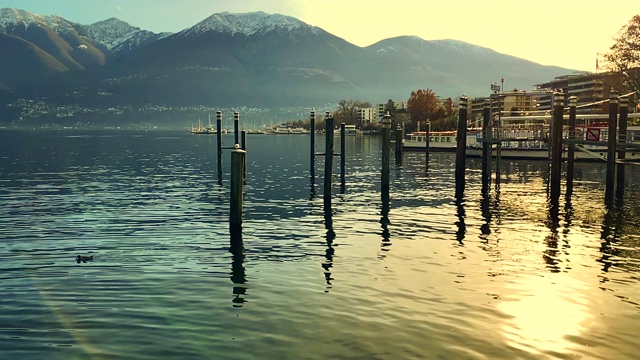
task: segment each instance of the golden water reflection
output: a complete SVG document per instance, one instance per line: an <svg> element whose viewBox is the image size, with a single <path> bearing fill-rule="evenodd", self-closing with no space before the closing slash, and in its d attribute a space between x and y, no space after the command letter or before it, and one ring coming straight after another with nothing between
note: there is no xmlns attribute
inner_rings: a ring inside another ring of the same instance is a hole
<svg viewBox="0 0 640 360"><path fill-rule="evenodd" d="M528 276L522 278L519 283L514 286L513 291L503 302L498 305L498 309L510 317L509 321L501 326L508 345L533 353L543 351L560 353L564 354L570 352L572 343L566 340L570 337L579 337L588 331L594 316L589 312L589 300L578 290L588 290L588 286L579 281L566 276L562 277L549 276L543 277Z"/></svg>

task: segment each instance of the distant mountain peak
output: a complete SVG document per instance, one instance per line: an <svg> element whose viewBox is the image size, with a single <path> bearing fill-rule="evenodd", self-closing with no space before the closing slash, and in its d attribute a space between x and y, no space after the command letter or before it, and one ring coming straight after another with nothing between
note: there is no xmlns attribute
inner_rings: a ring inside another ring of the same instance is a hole
<svg viewBox="0 0 640 360"><path fill-rule="evenodd" d="M260 11L256 12L240 13L223 12L214 14L200 22L194 26L179 33L183 35L200 34L212 31L234 34L242 34L247 36L271 31L279 29L287 30L291 32L300 29L309 29L314 33L318 34L322 31L318 27L311 26L295 18L279 14L270 14Z"/></svg>
<svg viewBox="0 0 640 360"><path fill-rule="evenodd" d="M74 26L68 21L58 16L45 16L18 9L8 8L0 9L0 30L5 30L9 27L15 27L13 26L24 25L27 29L31 24L36 24L44 26L47 26L56 31L65 30L73 30Z"/></svg>

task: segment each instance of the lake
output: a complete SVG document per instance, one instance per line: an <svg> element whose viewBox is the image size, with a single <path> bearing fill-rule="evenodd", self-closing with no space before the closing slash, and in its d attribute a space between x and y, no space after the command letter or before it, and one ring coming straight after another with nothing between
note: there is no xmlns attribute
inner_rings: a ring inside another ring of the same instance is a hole
<svg viewBox="0 0 640 360"><path fill-rule="evenodd" d="M339 183L339 162L336 158L331 211L323 211L323 159L318 157L315 186L309 180L309 135L247 135L247 173L244 203L243 248L229 248L229 151L225 150L222 180L218 180L214 136L162 131L0 131L0 350L6 359L334 359L497 359L610 359L638 358L640 318L640 165L627 165L625 202L608 207L604 204L605 163L577 163L573 193L560 199L560 207L550 206L547 197L548 162L541 161L502 161L501 187L481 196L481 159L467 159L467 185L462 202L454 199L454 153L432 153L428 170L423 153L405 153L401 166L392 161L389 203L380 194L381 137L358 136L346 138L347 170L345 187ZM93 256L93 260L77 263L76 255ZM319 137L317 151L324 151L324 140ZM232 144L233 134L227 134L225 144Z"/></svg>

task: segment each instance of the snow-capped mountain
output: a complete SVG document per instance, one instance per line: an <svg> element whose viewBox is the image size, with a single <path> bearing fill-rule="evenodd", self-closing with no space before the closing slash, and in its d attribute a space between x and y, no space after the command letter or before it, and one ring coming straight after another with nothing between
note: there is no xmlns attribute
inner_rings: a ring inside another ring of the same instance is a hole
<svg viewBox="0 0 640 360"><path fill-rule="evenodd" d="M437 90L439 95L453 97L465 93L472 96L486 94L488 84L504 76L512 87L527 88L566 73L571 70L541 65L456 40L429 41L409 36L386 39L367 47L359 47L341 38L289 16L259 12L236 14L227 12L214 14L193 26L175 34L155 34L114 18L84 26L55 16L36 15L22 10L2 9L0 13L0 53L12 56L0 56L0 88L23 89L23 97L41 94L67 102L66 93L80 94L73 101L102 105L107 99L111 105L161 104L177 106L215 103L222 106L248 105L270 106L279 105L297 105L336 101L342 98L355 98L374 101L408 96L412 90L429 87Z"/></svg>
<svg viewBox="0 0 640 360"><path fill-rule="evenodd" d="M317 27L309 25L295 18L279 14L268 14L264 12L254 12L239 14L235 13L223 12L214 14L195 25L178 33L179 36L183 36L200 35L212 31L234 35L239 34L247 36L264 33L276 30L283 30L289 32L301 30L307 30L314 34L319 34L325 31Z"/></svg>
<svg viewBox="0 0 640 360"><path fill-rule="evenodd" d="M65 19L58 16L44 16L28 12L24 10L8 8L0 9L0 31L8 32L18 27L27 28L34 24L47 27L57 32L66 31L75 31L77 26L73 23Z"/></svg>
<svg viewBox="0 0 640 360"><path fill-rule="evenodd" d="M85 26L88 36L106 47L107 49L116 53L123 51L129 51L143 45L157 40L172 34L166 33L157 34L146 30L142 30L116 18L111 18Z"/></svg>

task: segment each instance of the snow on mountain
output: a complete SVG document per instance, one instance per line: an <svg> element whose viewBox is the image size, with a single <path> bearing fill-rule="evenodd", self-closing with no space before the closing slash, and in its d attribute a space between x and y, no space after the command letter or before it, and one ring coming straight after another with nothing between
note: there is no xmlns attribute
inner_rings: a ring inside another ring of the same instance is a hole
<svg viewBox="0 0 640 360"><path fill-rule="evenodd" d="M285 30L290 32L301 29L308 29L314 34L319 34L323 31L317 27L309 25L295 18L279 14L268 14L262 11L238 14L226 12L214 14L192 27L177 34L181 36L197 35L212 31L234 34L240 34L248 36L280 29Z"/></svg>
<svg viewBox="0 0 640 360"><path fill-rule="evenodd" d="M106 20L100 21L90 25L85 26L87 32L90 37L102 44L108 49L117 52L125 50L130 50L145 43L156 40L170 35L170 33L165 33L157 34L146 30L142 30L116 18L111 18Z"/></svg>
<svg viewBox="0 0 640 360"><path fill-rule="evenodd" d="M11 28L22 25L27 28L33 24L50 27L50 28L57 32L76 30L74 24L58 16L45 16L36 14L23 10L8 8L0 9L0 31L6 31Z"/></svg>
<svg viewBox="0 0 640 360"><path fill-rule="evenodd" d="M111 18L106 20L100 21L85 27L89 36L100 43L104 45L110 50L114 47L136 34L140 29L116 18Z"/></svg>

